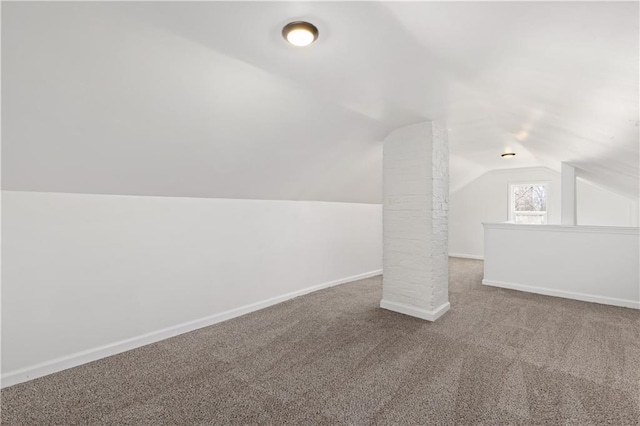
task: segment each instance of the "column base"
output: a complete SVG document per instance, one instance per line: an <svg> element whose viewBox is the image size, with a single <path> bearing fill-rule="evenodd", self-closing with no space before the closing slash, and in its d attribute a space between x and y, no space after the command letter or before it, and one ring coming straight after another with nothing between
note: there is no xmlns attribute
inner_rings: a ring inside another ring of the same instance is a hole
<svg viewBox="0 0 640 426"><path fill-rule="evenodd" d="M435 321L447 312L450 308L450 304L448 301L435 309L430 311L422 309L412 306L400 303L389 301L383 299L380 303L381 308L407 315L430 321Z"/></svg>

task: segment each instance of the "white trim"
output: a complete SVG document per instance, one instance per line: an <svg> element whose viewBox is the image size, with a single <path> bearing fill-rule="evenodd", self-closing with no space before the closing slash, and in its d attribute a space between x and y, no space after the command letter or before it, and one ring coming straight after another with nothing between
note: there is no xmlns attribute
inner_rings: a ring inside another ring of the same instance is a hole
<svg viewBox="0 0 640 426"><path fill-rule="evenodd" d="M551 225L541 225L517 224L506 222L500 223L483 223L484 229L512 229L532 231L565 232L599 233L620 234L640 235L640 228L636 227L625 227L603 226L585 226L581 225L577 226Z"/></svg>
<svg viewBox="0 0 640 426"><path fill-rule="evenodd" d="M380 303L381 308L407 315L416 317L430 321L434 321L438 319L450 309L450 303L447 302L436 309L429 311L412 306L396 302L389 301L383 299Z"/></svg>
<svg viewBox="0 0 640 426"><path fill-rule="evenodd" d="M571 292L540 287L483 279L482 284L489 286L509 289L557 297L572 299L581 301L590 302L637 309L640 309L640 301L636 301L602 296L579 293Z"/></svg>
<svg viewBox="0 0 640 426"><path fill-rule="evenodd" d="M453 253L449 253L448 256L450 257L467 259L480 260L484 260L484 257L480 255L465 254Z"/></svg>
<svg viewBox="0 0 640 426"><path fill-rule="evenodd" d="M320 290L346 283L380 275L383 270L376 270L324 283L230 310L199 319L187 322L127 339L72 354L34 365L2 374L0 379L2 388L7 387L61 371L140 347L218 323L269 307L287 300Z"/></svg>

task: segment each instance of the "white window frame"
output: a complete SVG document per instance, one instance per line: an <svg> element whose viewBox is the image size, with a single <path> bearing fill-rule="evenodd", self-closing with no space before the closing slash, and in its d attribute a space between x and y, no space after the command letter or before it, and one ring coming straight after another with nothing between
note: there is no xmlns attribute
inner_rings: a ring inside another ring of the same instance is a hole
<svg viewBox="0 0 640 426"><path fill-rule="evenodd" d="M544 224L549 224L549 217L551 209L550 203L551 195L551 188L550 181L514 181L508 183L508 221L515 223L515 214L514 205L515 201L513 197L513 188L516 186L545 186L546 204L547 209L545 213L539 212L517 212L518 215L544 216Z"/></svg>

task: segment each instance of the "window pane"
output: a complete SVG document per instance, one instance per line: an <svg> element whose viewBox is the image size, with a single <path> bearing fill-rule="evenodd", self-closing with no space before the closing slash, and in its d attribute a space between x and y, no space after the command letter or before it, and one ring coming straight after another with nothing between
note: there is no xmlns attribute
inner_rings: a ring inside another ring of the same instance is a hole
<svg viewBox="0 0 640 426"><path fill-rule="evenodd" d="M546 187L542 185L518 185L513 187L513 192L514 208L516 212L521 211L525 211L546 212Z"/></svg>
<svg viewBox="0 0 640 426"><path fill-rule="evenodd" d="M546 215L533 215L529 214L525 215L516 213L513 221L517 224L546 224Z"/></svg>

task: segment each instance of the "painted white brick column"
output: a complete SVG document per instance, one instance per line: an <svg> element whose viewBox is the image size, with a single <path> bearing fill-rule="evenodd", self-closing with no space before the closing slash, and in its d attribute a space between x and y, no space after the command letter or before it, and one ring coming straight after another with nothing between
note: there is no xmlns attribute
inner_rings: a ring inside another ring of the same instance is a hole
<svg viewBox="0 0 640 426"><path fill-rule="evenodd" d="M448 293L448 192L449 170L447 134L444 126L434 122L426 122L397 129L385 139L383 155L383 295L380 307L431 321L435 320L449 310Z"/></svg>

